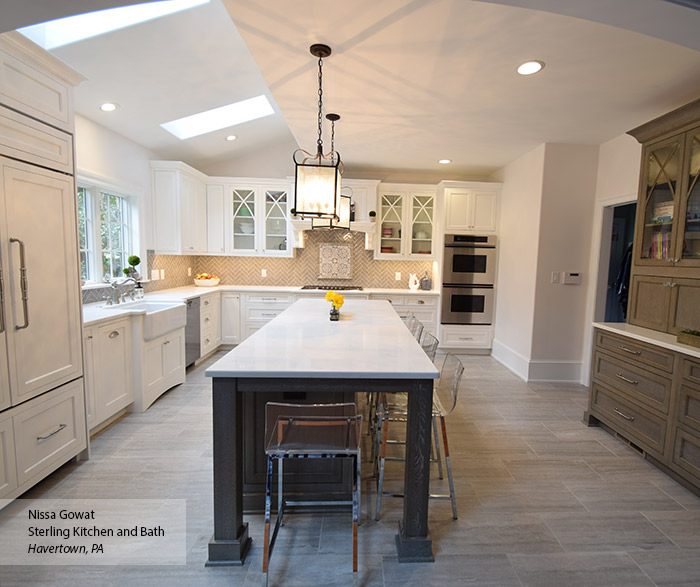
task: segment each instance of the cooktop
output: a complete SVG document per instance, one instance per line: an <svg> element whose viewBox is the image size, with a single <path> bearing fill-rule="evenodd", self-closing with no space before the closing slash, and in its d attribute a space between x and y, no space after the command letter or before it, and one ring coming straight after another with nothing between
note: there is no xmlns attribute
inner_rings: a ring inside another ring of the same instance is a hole
<svg viewBox="0 0 700 587"><path fill-rule="evenodd" d="M362 286L348 285L306 285L301 288L303 290L324 290L326 291L331 290L336 291L363 290Z"/></svg>

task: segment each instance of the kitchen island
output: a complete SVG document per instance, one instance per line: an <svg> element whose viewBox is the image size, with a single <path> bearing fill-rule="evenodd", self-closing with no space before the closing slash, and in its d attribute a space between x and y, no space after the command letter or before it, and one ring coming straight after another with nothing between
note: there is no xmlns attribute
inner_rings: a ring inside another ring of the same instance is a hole
<svg viewBox="0 0 700 587"><path fill-rule="evenodd" d="M388 302L377 300L347 300L341 309L339 322L329 321L330 304L323 300L310 299L298 301L206 370L206 376L212 377L214 486L214 534L209 544L208 565L242 564L250 546L247 523L243 523L243 395L271 392L408 392L408 409L404 512L396 539L399 561L433 561L432 542L428 534L428 501L433 380L439 377L438 371Z"/></svg>

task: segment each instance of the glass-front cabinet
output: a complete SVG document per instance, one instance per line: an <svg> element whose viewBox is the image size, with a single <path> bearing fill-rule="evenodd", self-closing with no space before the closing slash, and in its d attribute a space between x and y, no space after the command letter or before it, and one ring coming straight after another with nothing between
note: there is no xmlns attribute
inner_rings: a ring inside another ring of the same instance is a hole
<svg viewBox="0 0 700 587"><path fill-rule="evenodd" d="M636 263L640 265L681 266L700 266L700 187L697 182L700 171L700 129L695 129L649 145L645 148L641 187L643 198L640 202L637 229Z"/></svg>
<svg viewBox="0 0 700 587"><path fill-rule="evenodd" d="M291 252L289 241L289 186L283 182L275 183L270 182L258 185L229 185L229 223L227 253L241 255L290 256Z"/></svg>
<svg viewBox="0 0 700 587"><path fill-rule="evenodd" d="M375 259L385 259L433 258L434 252L435 203L436 199L435 190L421 186L382 184L379 195L380 209L380 223L378 229L379 247L375 251Z"/></svg>

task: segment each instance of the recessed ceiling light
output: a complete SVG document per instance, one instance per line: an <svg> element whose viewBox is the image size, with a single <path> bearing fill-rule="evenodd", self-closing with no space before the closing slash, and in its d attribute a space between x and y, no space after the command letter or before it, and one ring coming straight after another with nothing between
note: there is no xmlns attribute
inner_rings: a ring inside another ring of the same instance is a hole
<svg viewBox="0 0 700 587"><path fill-rule="evenodd" d="M438 163L443 164L447 164L451 163L451 160L449 159L440 159L438 162Z"/></svg>
<svg viewBox="0 0 700 587"><path fill-rule="evenodd" d="M227 141L232 141L236 140L237 136L235 135L228 135L226 138Z"/></svg>
<svg viewBox="0 0 700 587"><path fill-rule="evenodd" d="M111 112L115 111L118 107L118 105L114 103L108 102L102 104L98 107L104 112Z"/></svg>
<svg viewBox="0 0 700 587"><path fill-rule="evenodd" d="M545 64L541 61L537 60L532 60L522 64L517 68L517 72L522 75L531 75L541 71Z"/></svg>
<svg viewBox="0 0 700 587"><path fill-rule="evenodd" d="M152 2L103 10L72 16L18 29L23 35L48 50L131 26L143 22L188 9L209 2L209 0L168 0L170 1Z"/></svg>
<svg viewBox="0 0 700 587"><path fill-rule="evenodd" d="M274 112L266 96L262 95L257 97L248 99L165 123L159 125L181 140L204 134L239 124L273 114Z"/></svg>

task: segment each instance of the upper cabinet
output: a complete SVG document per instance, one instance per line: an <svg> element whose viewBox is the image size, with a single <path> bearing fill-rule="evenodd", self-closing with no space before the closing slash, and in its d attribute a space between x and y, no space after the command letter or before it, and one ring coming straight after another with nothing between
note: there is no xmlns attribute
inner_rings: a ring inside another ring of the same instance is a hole
<svg viewBox="0 0 700 587"><path fill-rule="evenodd" d="M633 262L628 311L628 321L633 324L667 332L676 333L687 328L700 330L700 313L696 310L700 295L700 186L697 179L700 174L700 99L628 132L643 144L638 200Z"/></svg>
<svg viewBox="0 0 700 587"><path fill-rule="evenodd" d="M207 185L207 253L248 256L291 256L289 212L291 207L290 192L290 184L287 180L259 179L210 178Z"/></svg>
<svg viewBox="0 0 700 587"><path fill-rule="evenodd" d="M207 252L207 204L206 177L195 169L181 162L161 161L151 161L154 210L154 223L155 253L160 254L201 254Z"/></svg>
<svg viewBox="0 0 700 587"><path fill-rule="evenodd" d="M375 250L375 259L433 259L435 254L436 220L437 216L435 187L429 186L398 184L381 184L379 192L379 222L377 238L380 242L379 250Z"/></svg>
<svg viewBox="0 0 700 587"><path fill-rule="evenodd" d="M635 258L638 265L685 266L700 266L700 186L698 180L700 169L700 125L685 132L645 145L639 196L639 204Z"/></svg>
<svg viewBox="0 0 700 587"><path fill-rule="evenodd" d="M444 227L446 233L495 233L497 229L501 184L494 183L442 181L438 186L439 192L444 199L445 211L445 222Z"/></svg>

